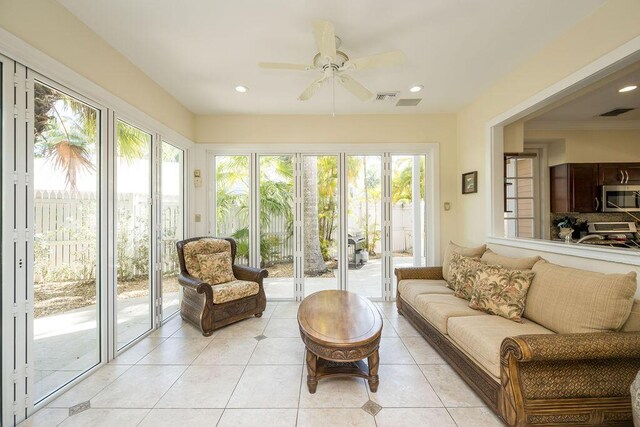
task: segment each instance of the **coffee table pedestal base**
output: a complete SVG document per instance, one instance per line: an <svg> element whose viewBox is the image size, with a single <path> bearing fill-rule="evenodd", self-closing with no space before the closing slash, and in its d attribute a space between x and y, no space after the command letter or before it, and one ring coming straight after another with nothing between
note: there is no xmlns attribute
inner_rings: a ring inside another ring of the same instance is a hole
<svg viewBox="0 0 640 427"><path fill-rule="evenodd" d="M307 385L310 393L312 394L316 392L318 382L321 378L338 377L356 377L365 378L368 382L371 392L376 392L378 388L379 380L378 372L379 356L377 348L368 358L368 366L361 360L349 362L326 360L314 354L310 350L306 349L306 361L308 374L307 379Z"/></svg>

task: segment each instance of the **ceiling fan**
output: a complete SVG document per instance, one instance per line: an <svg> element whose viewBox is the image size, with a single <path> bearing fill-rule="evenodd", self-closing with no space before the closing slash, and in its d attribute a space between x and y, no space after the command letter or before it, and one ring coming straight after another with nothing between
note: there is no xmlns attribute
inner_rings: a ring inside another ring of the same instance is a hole
<svg viewBox="0 0 640 427"><path fill-rule="evenodd" d="M373 97L373 93L349 75L349 71L399 65L404 63L405 57L402 51L397 50L351 60L344 52L338 50L342 40L335 35L333 24L327 21L315 21L313 25L315 38L318 51L310 65L300 64L263 62L259 63L260 68L304 71L319 70L322 74L308 86L297 99L304 101L309 100L326 81L333 79L334 85L336 81L361 100L366 101Z"/></svg>

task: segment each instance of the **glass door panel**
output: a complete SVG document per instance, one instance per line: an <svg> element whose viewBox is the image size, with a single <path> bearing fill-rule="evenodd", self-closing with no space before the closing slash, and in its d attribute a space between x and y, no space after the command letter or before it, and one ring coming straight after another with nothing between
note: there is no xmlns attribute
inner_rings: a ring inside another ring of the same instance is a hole
<svg viewBox="0 0 640 427"><path fill-rule="evenodd" d="M118 119L116 126L116 192L115 196L116 212L116 253L117 273L116 282L117 288L116 317L117 323L116 327L118 350L151 329L152 325L152 300L150 267L151 263L151 235L152 213L151 207L152 135Z"/></svg>
<svg viewBox="0 0 640 427"><path fill-rule="evenodd" d="M293 207L294 193L294 177L293 156L287 155L259 156L259 256L260 266L267 269L269 273L268 277L264 281L265 291L267 298L284 299L294 299L294 293L293 229L294 211Z"/></svg>
<svg viewBox="0 0 640 427"><path fill-rule="evenodd" d="M391 218L392 222L391 233L392 270L399 267L419 266L426 265L425 218L425 155L391 155ZM395 297L397 281L393 273L393 283L392 296Z"/></svg>
<svg viewBox="0 0 640 427"><path fill-rule="evenodd" d="M161 248L162 270L162 315L164 320L178 311L180 300L180 287L177 280L179 269L176 248L176 242L184 239L184 151L168 143L163 141L161 148L161 228L162 235Z"/></svg>
<svg viewBox="0 0 640 427"><path fill-rule="evenodd" d="M250 233L249 223L250 187L250 156L215 156L214 161L215 189L215 217L213 227L215 237L233 237L237 244L236 264L249 265Z"/></svg>
<svg viewBox="0 0 640 427"><path fill-rule="evenodd" d="M100 362L99 279L99 192L100 112L85 103L37 80L34 84L34 143L33 147L34 211L34 264L33 275L34 297L34 402L39 401Z"/></svg>
<svg viewBox="0 0 640 427"><path fill-rule="evenodd" d="M347 283L348 289L361 295L374 298L382 298L382 228L382 157L378 155L347 155L347 230L348 234L347 249L348 264Z"/></svg>
<svg viewBox="0 0 640 427"><path fill-rule="evenodd" d="M338 262L339 214L339 179L338 156L327 155L321 156L304 155L303 160L302 176L303 188L303 220L304 284L304 296L322 290L339 288Z"/></svg>

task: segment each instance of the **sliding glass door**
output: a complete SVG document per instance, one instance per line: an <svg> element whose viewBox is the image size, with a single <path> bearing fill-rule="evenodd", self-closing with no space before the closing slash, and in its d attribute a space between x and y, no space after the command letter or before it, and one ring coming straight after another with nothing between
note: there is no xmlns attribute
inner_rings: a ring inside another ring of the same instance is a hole
<svg viewBox="0 0 640 427"><path fill-rule="evenodd" d="M304 296L324 289L339 289L339 274L338 263L339 259L340 203L339 172L339 155L304 155L302 167L302 183L303 209L302 207Z"/></svg>
<svg viewBox="0 0 640 427"><path fill-rule="evenodd" d="M349 268L347 278L347 289L364 296L375 298L383 298L383 292L382 279L383 275L382 204L382 156L376 155L348 155L346 160L347 168L347 231L347 255Z"/></svg>
<svg viewBox="0 0 640 427"><path fill-rule="evenodd" d="M262 268L266 268L269 274L264 280L265 291L267 298L284 299L291 299L295 297L293 249L294 249L294 158L290 155L259 156L258 206L259 228L259 264Z"/></svg>
<svg viewBox="0 0 640 427"><path fill-rule="evenodd" d="M100 310L101 299L100 262L100 184L101 110L74 96L42 81L35 80L33 84L34 96L34 133L31 153L27 153L32 162L33 182L29 214L33 215L33 259L31 277L26 280L33 283L33 354L34 388L31 393L35 402L40 401L101 361Z"/></svg>
<svg viewBox="0 0 640 427"><path fill-rule="evenodd" d="M391 155L391 242L392 268L416 266L426 266L426 250L425 215L426 211L425 188L425 165L426 159L424 155ZM392 296L396 293L397 280L393 274Z"/></svg>
<svg viewBox="0 0 640 427"><path fill-rule="evenodd" d="M116 185L115 194L116 218L116 288L117 349L122 348L152 328L152 270L151 266L152 252L152 201L151 197L152 159L152 135L119 119L116 124Z"/></svg>
<svg viewBox="0 0 640 427"><path fill-rule="evenodd" d="M310 294L324 289L345 289L373 299L393 299L395 295L394 267L426 265L427 253L426 219L427 205L427 158L425 154L361 154L339 153L317 154L253 154L240 155L214 155L210 158L213 165L215 195L212 234L222 237L230 236L238 239L242 262L246 259L250 266L266 268L270 274L264 281L267 299L301 299Z"/></svg>
<svg viewBox="0 0 640 427"><path fill-rule="evenodd" d="M161 148L161 183L160 187L161 229L162 237L160 247L160 255L162 262L162 276L161 280L162 290L162 316L163 320L174 314L179 310L180 294L180 287L177 280L179 269L176 247L176 242L184 239L184 152L185 151L163 140Z"/></svg>

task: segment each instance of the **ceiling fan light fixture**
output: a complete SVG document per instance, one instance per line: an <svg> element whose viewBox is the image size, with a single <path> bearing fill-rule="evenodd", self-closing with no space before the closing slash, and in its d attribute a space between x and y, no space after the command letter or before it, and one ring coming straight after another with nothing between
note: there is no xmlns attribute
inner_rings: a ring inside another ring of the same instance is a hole
<svg viewBox="0 0 640 427"><path fill-rule="evenodd" d="M413 85L415 86L411 86L409 89L410 92L415 93L420 92L423 88L423 86L421 85Z"/></svg>
<svg viewBox="0 0 640 427"><path fill-rule="evenodd" d="M629 92L634 90L637 89L638 86L636 85L628 85L630 86L626 86L620 89L619 90L620 93Z"/></svg>
<svg viewBox="0 0 640 427"><path fill-rule="evenodd" d="M235 87L235 90L240 93L246 93L248 90L247 86L239 85Z"/></svg>

